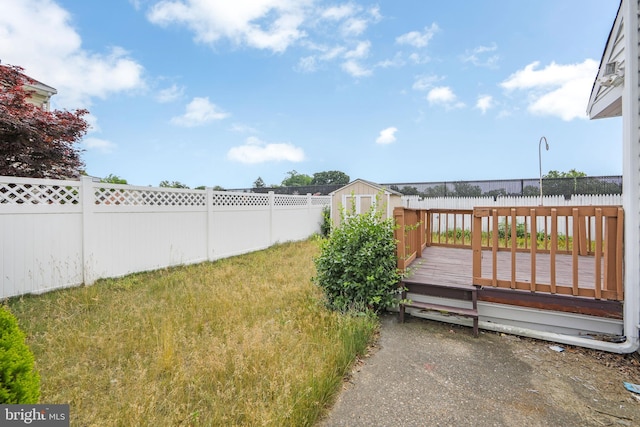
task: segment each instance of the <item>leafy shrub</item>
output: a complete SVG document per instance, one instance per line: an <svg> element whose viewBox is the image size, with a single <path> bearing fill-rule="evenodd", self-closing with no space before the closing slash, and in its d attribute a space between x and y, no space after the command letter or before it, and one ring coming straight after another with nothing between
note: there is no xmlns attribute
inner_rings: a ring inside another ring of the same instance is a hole
<svg viewBox="0 0 640 427"><path fill-rule="evenodd" d="M378 312L395 304L395 295L398 291L397 285L401 277L397 268L396 249L393 219L383 220L380 212L373 207L366 214L356 215L354 211L347 217L342 210L340 225L332 230L329 238L323 241L320 254L315 260L317 275L314 280L323 290L327 298L328 306L336 311L347 312L351 311L362 312L372 311Z"/></svg>
<svg viewBox="0 0 640 427"><path fill-rule="evenodd" d="M322 223L320 224L321 230L321 235L325 237L328 237L331 231L331 210L330 206L325 206L322 210Z"/></svg>
<svg viewBox="0 0 640 427"><path fill-rule="evenodd" d="M511 226L505 224L501 222L498 228L498 234L501 239L507 238L511 238ZM527 231L524 223L516 223L516 237L521 238L528 237L530 236Z"/></svg>
<svg viewBox="0 0 640 427"><path fill-rule="evenodd" d="M5 307L0 307L0 404L34 404L38 402L40 391L40 378L34 367L34 356L26 344L24 333L20 330L16 318Z"/></svg>

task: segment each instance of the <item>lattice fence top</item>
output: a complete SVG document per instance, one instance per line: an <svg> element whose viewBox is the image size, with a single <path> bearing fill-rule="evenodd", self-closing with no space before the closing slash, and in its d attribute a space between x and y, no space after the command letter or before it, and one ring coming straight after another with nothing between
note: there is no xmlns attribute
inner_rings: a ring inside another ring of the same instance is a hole
<svg viewBox="0 0 640 427"><path fill-rule="evenodd" d="M269 206L269 194L237 193L215 192L213 195L213 200L212 202L213 206Z"/></svg>
<svg viewBox="0 0 640 427"><path fill-rule="evenodd" d="M82 203L81 197L83 185L91 185L90 192L94 197L90 204L102 206L165 206L170 207L207 206L207 194L212 194L212 199L209 206L226 207L268 207L273 199L273 205L279 207L303 207L308 205L315 206L327 206L331 204L331 196L288 195L257 193L243 193L219 191L208 192L203 190L179 190L162 188L138 187L91 182L63 181L21 178L11 178L11 180L0 180L0 204L23 205L41 204L46 205L78 205Z"/></svg>
<svg viewBox="0 0 640 427"><path fill-rule="evenodd" d="M203 192L177 192L164 190L146 189L110 188L96 188L94 193L95 195L95 204L100 205L150 206L206 206L206 194Z"/></svg>
<svg viewBox="0 0 640 427"><path fill-rule="evenodd" d="M0 182L0 204L35 204L58 205L70 204L74 205L80 203L80 192L78 186L57 185L49 184L10 183Z"/></svg>
<svg viewBox="0 0 640 427"><path fill-rule="evenodd" d="M274 206L307 206L307 197L303 196L275 195L274 198Z"/></svg>
<svg viewBox="0 0 640 427"><path fill-rule="evenodd" d="M311 199L311 204L317 206L330 206L331 204L331 196L313 196Z"/></svg>

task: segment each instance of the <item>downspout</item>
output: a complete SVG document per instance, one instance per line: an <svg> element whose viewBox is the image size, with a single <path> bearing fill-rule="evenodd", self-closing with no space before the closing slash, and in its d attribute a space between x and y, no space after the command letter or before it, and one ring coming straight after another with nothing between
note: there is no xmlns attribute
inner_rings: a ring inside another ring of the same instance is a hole
<svg viewBox="0 0 640 427"><path fill-rule="evenodd" d="M624 236L625 242L624 257L624 310L623 314L624 330L627 340L616 348L623 353L629 353L637 351L640 345L638 332L640 328L639 322L640 312L640 177L639 167L640 153L640 122L639 118L640 110L639 91L638 27L638 0L624 0L622 9L625 44L625 62L624 85L622 100L623 141L623 204L625 211L625 225Z"/></svg>

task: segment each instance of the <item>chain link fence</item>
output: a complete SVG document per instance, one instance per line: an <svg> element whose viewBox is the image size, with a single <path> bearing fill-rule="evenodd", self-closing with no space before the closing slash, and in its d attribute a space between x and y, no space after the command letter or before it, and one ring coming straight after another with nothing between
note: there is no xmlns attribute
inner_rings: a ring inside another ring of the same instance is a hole
<svg viewBox="0 0 640 427"><path fill-rule="evenodd" d="M540 194L540 184L539 179L511 179L505 180L449 181L432 182L392 183L380 184L385 187L399 192L405 195L415 195L423 198L436 197L525 196L536 196ZM542 178L543 195L554 195L569 198L573 195L616 194L622 194L622 176L611 176L580 177L570 178ZM344 186L342 185L311 185L309 186L277 187L247 188L241 189L228 189L228 191L241 192L266 193L272 191L277 194L305 195L303 194L326 195Z"/></svg>
<svg viewBox="0 0 640 427"><path fill-rule="evenodd" d="M535 196L540 194L540 179L513 179L508 180L456 181L429 182L423 183L397 183L381 184L384 186L407 195L416 195L422 197L451 197L508 196ZM543 195L554 195L569 198L573 195L585 195L604 194L609 195L622 194L622 176L598 176L596 177L555 178L542 178L542 185Z"/></svg>

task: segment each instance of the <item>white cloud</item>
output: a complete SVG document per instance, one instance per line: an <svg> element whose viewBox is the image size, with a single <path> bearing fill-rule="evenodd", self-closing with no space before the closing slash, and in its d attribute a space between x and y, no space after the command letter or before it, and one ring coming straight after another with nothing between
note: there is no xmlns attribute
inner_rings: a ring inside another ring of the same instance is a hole
<svg viewBox="0 0 640 427"><path fill-rule="evenodd" d="M522 90L527 92L528 105L527 110L532 114L557 116L566 121L578 118L587 119L586 108L591 88L598 69L598 63L591 59L587 59L581 63L565 65L559 65L554 62L542 69L537 69L541 63L536 61L515 72L499 85L509 91Z"/></svg>
<svg viewBox="0 0 640 427"><path fill-rule="evenodd" d="M344 19L353 15L356 11L353 4L345 4L343 5L330 7L324 10L321 14L322 18L326 19L331 20L339 21Z"/></svg>
<svg viewBox="0 0 640 427"><path fill-rule="evenodd" d="M415 64L423 64L428 63L431 59L430 57L425 55L421 55L417 53L413 53L409 55L409 59Z"/></svg>
<svg viewBox="0 0 640 427"><path fill-rule="evenodd" d="M170 87L166 88L159 91L156 96L156 100L161 103L166 103L171 102L179 98L183 95L184 91L184 87L179 87L174 84Z"/></svg>
<svg viewBox="0 0 640 427"><path fill-rule="evenodd" d="M288 0L249 0L239 1L163 0L153 5L147 15L149 21L160 26L183 25L193 31L197 42L208 44L213 44L222 39L228 39L238 45L246 45L254 48L271 50L275 52L284 52L287 48L298 40L305 37L306 33L300 28L305 19L305 9L312 1Z"/></svg>
<svg viewBox="0 0 640 427"><path fill-rule="evenodd" d="M233 123L230 129L231 130L235 132L242 133L257 133L256 129L250 126L240 123Z"/></svg>
<svg viewBox="0 0 640 427"><path fill-rule="evenodd" d="M343 60L341 67L344 71L356 78L368 76L372 74L372 69L362 64L362 60L366 59L369 55L371 46L371 42L367 40L352 42L350 50L345 46L329 46L308 42L303 43L306 48L315 51L320 52L316 55L305 56L299 59L294 69L299 72L313 72L317 71L322 63L328 63L332 61L336 61ZM385 66L380 63L376 66ZM388 67L392 64L386 64Z"/></svg>
<svg viewBox="0 0 640 427"><path fill-rule="evenodd" d="M82 142L85 147L89 150L94 150L98 151L102 153L110 153L116 148L115 144L107 140L102 139L93 137L87 137L89 138L84 138Z"/></svg>
<svg viewBox="0 0 640 427"><path fill-rule="evenodd" d="M248 137L244 145L232 148L227 152L227 157L231 160L247 164L254 164L277 161L282 161L299 162L303 161L305 157L303 149L288 143L267 143L255 137Z"/></svg>
<svg viewBox="0 0 640 427"><path fill-rule="evenodd" d="M381 61L379 61L376 65L376 67L384 68L397 67L401 67L405 65L405 61L402 56L401 52L397 52L392 59L388 59Z"/></svg>
<svg viewBox="0 0 640 427"><path fill-rule="evenodd" d="M369 54L371 43L368 41L359 41L355 48L344 53L343 57L348 60L342 64L342 69L352 76L355 77L364 77L372 75L372 70L365 67L359 62L357 60L366 58Z"/></svg>
<svg viewBox="0 0 640 427"><path fill-rule="evenodd" d="M81 38L73 27L71 15L67 11L51 0L23 0L3 2L0 17L0 48L3 63L23 66L27 74L36 79L57 89L59 93L53 99L54 107L61 106L68 109L89 107L94 97L105 98L112 94L140 89L145 86L143 78L143 67L133 59L122 48L113 47L103 53L90 52L83 49Z"/></svg>
<svg viewBox="0 0 640 427"><path fill-rule="evenodd" d="M332 6L320 12L320 17L325 20L339 25L339 33L344 37L352 37L361 35L366 31L370 23L375 23L382 19L379 12L379 8L375 7L365 11L361 6L350 3L337 6Z"/></svg>
<svg viewBox="0 0 640 427"><path fill-rule="evenodd" d="M195 97L186 107L186 111L183 115L174 117L171 119L171 123L177 125L187 127L193 127L203 125L216 120L220 120L228 117L229 114L221 110L214 104L210 102L208 98Z"/></svg>
<svg viewBox="0 0 640 427"><path fill-rule="evenodd" d="M341 31L344 36L358 36L362 34L367 29L368 25L368 21L364 19L356 18L351 18L346 20L342 26Z"/></svg>
<svg viewBox="0 0 640 427"><path fill-rule="evenodd" d="M443 78L436 75L420 75L415 77L414 85L412 85L412 89L420 91L424 91L432 88L434 84L443 79Z"/></svg>
<svg viewBox="0 0 640 427"><path fill-rule="evenodd" d="M366 58L369 53L371 45L370 41L360 41L354 49L348 51L343 55L347 59L362 58Z"/></svg>
<svg viewBox="0 0 640 427"><path fill-rule="evenodd" d="M349 74L354 77L366 77L372 75L372 71L364 67L360 64L354 60L348 60L342 64L342 69Z"/></svg>
<svg viewBox="0 0 640 427"><path fill-rule="evenodd" d="M428 94L426 98L431 105L440 105L444 106L448 109L457 108L461 108L465 106L464 103L458 101L456 96L449 86L439 86L431 89Z"/></svg>
<svg viewBox="0 0 640 427"><path fill-rule="evenodd" d="M305 56L307 57L300 58L297 65L294 68L296 71L308 73L315 72L317 69L317 62L315 56Z"/></svg>
<svg viewBox="0 0 640 427"><path fill-rule="evenodd" d="M485 114L489 109L493 107L493 97L489 95L480 95L477 100L475 108L476 108L481 110L482 114Z"/></svg>
<svg viewBox="0 0 640 427"><path fill-rule="evenodd" d="M373 22L378 22L382 20L382 15L380 14L380 10L379 6L372 6L368 11L369 14Z"/></svg>
<svg viewBox="0 0 640 427"><path fill-rule="evenodd" d="M337 47L330 48L324 51L325 52L322 56L321 54L321 59L326 60L331 60L340 56L347 50L344 46L335 46Z"/></svg>
<svg viewBox="0 0 640 427"><path fill-rule="evenodd" d="M497 46L494 42L491 46L479 46L471 50L467 50L464 55L461 56L461 60L464 62L469 62L476 66L486 67L491 68L495 68L499 59L499 55L490 53L497 51Z"/></svg>
<svg viewBox="0 0 640 427"><path fill-rule="evenodd" d="M415 31L410 32L402 35L396 38L396 43L401 44L406 44L418 48L423 48L427 46L429 42L432 38L439 30L438 24L434 23L429 27L425 27L423 32Z"/></svg>
<svg viewBox="0 0 640 427"><path fill-rule="evenodd" d="M395 133L399 130L395 127L388 127L388 128L381 130L377 139L376 138L376 143L379 144L390 144L396 141L396 138Z"/></svg>

